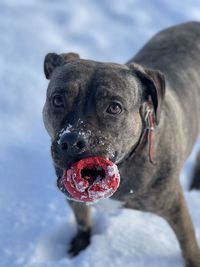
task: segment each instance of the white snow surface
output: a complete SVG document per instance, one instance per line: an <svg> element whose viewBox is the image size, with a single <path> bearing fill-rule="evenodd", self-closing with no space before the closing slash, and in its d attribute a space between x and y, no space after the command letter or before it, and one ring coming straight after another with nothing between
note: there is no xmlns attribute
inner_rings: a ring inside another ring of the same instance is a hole
<svg viewBox="0 0 200 267"><path fill-rule="evenodd" d="M50 156L49 148L50 142L42 122L42 108L45 98L47 83L43 74L43 60L46 53L51 52L77 52L84 58L122 63L131 58L153 34L166 27L183 22L200 19L200 0L175 1L171 0L103 0L99 1L87 0L61 0L57 1L47 0L0 0L0 74L1 86L0 109L0 215L0 267L33 267L37 266L48 267L119 267L124 266L173 267L179 267L183 266L179 247L172 231L164 220L152 214L131 210L111 208L107 203L105 209L92 207L94 225L91 245L84 251L74 258L70 258L66 253L70 240L74 236L76 229L73 215L62 194L55 188L56 180ZM182 174L181 179L199 243L200 243L200 193L196 191L188 192L188 187L196 152L200 145L199 143L188 161Z"/></svg>

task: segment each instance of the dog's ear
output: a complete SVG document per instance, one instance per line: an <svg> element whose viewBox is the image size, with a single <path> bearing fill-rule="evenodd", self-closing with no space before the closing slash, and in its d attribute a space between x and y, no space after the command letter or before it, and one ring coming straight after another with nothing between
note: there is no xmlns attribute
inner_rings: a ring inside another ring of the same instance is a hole
<svg viewBox="0 0 200 267"><path fill-rule="evenodd" d="M147 96L150 96L153 105L155 116L155 121L157 125L159 122L161 110L165 94L165 78L163 73L157 70L154 70L142 67L143 66L133 63L132 62L129 66L139 78L142 83L145 87Z"/></svg>
<svg viewBox="0 0 200 267"><path fill-rule="evenodd" d="M72 60L80 59L79 55L75 53L66 53L58 55L59 54L53 53L49 53L45 56L44 63L44 72L47 79L50 79L51 75L56 67L63 65L69 61L74 61Z"/></svg>

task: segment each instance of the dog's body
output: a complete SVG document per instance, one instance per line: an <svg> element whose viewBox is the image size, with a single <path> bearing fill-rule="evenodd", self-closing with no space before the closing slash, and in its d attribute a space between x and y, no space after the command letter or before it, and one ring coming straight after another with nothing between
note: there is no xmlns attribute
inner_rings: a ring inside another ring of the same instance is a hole
<svg viewBox="0 0 200 267"><path fill-rule="evenodd" d="M200 187L200 177L199 179L200 175L200 151L199 151L197 156L194 168L192 175L192 181L190 187L190 189L198 189L199 191Z"/></svg>
<svg viewBox="0 0 200 267"><path fill-rule="evenodd" d="M185 160L190 153L200 131L200 23L189 23L168 29L156 35L147 44L136 56L125 65L121 65L80 60L76 54L68 54L64 55L48 54L45 60L45 75L51 80L49 85L47 101L44 110L44 119L45 125L52 139L52 153L58 176L62 175L63 170L67 168L70 163L84 157L96 155L108 157L118 165L121 177L121 182L119 188L112 198L123 202L124 207L142 210L155 213L167 220L178 238L187 267L200 267L200 251L197 244L191 220L185 202L179 180L179 176ZM88 245L91 226L91 221L89 215L89 207L82 203L70 202L75 214L79 227L78 234L72 243L71 252L75 254ZM58 110L59 104L64 100L52 96L59 90L66 90L70 91L65 109ZM65 138L60 134L63 129L67 132L67 149L59 148L56 140ZM71 134L70 138L77 138L75 151L69 150L70 144L68 130ZM146 125L147 111L152 115L153 120L151 125ZM105 99L112 99L114 94L114 103L106 109ZM57 104L57 110L52 110L51 99ZM85 134L85 139L80 139L80 132ZM155 164L150 163L155 160Z"/></svg>

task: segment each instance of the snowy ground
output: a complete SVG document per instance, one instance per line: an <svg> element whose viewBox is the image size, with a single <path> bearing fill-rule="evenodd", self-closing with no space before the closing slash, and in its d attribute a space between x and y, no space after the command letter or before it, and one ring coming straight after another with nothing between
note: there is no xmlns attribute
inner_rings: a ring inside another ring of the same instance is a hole
<svg viewBox="0 0 200 267"><path fill-rule="evenodd" d="M55 178L49 154L49 140L42 124L41 114L42 106L44 102L47 83L43 75L43 59L46 53L52 51L58 52L71 51L78 52L82 57L105 61L112 61L122 63L129 59L146 41L153 34L161 29L174 24L190 20L200 20L200 0L175 1L171 0L118 0L102 1L82 0L61 0L57 1L47 0L0 0L0 73L1 87L0 110L0 193L0 267L33 267L38 266L47 267L87 267L91 266L100 267L142 266L155 267L182 266L182 261L176 240L170 228L162 219L150 214L127 210L94 211L94 233L91 246L77 257L73 259L67 258L65 253L69 242L75 231L74 219L69 207L65 204L64 197L55 187ZM185 192L196 230L198 239L200 244L200 211L199 206L200 192ZM190 159L182 176L183 186L187 188L195 153Z"/></svg>

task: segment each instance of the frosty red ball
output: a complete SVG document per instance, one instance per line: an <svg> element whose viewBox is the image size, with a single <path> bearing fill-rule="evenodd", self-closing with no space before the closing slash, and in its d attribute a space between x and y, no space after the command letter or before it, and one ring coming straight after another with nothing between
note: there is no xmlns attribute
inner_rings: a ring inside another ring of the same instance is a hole
<svg viewBox="0 0 200 267"><path fill-rule="evenodd" d="M118 169L116 165L111 161L101 157L89 157L91 158L86 158L79 161L75 163L73 163L69 169L65 170L60 182L65 189L71 196L74 199L81 202L94 202L112 196L117 189L119 185L120 181L120 177Z"/></svg>

